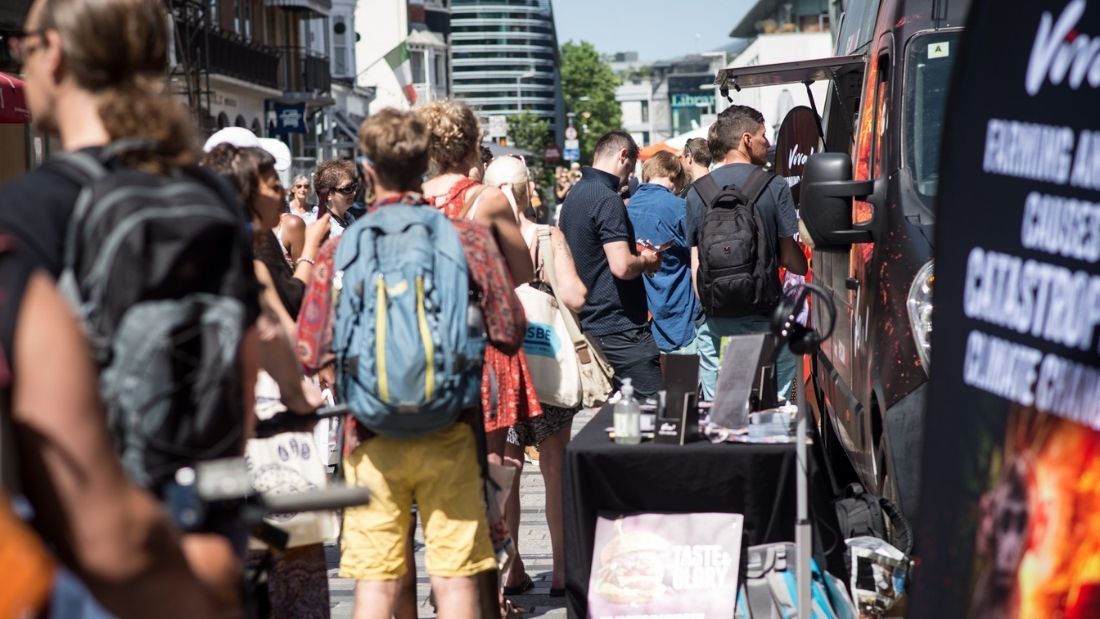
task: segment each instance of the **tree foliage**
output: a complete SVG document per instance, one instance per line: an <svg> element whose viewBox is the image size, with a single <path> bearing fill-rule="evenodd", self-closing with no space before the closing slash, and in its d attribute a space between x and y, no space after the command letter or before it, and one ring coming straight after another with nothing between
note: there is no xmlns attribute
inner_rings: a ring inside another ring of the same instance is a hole
<svg viewBox="0 0 1100 619"><path fill-rule="evenodd" d="M541 156L544 150L545 146L554 142L553 137L550 133L550 125L547 119L541 118L530 112L525 111L507 118L508 128L508 137L517 148L524 149Z"/></svg>
<svg viewBox="0 0 1100 619"><path fill-rule="evenodd" d="M560 51L561 65L560 69L562 88L566 112L575 114L574 125L578 131L583 162L590 162L593 149L599 138L607 132L621 128L621 108L615 97L615 90L619 82L610 65L602 60L593 45L583 41L576 45L570 41L562 46Z"/></svg>

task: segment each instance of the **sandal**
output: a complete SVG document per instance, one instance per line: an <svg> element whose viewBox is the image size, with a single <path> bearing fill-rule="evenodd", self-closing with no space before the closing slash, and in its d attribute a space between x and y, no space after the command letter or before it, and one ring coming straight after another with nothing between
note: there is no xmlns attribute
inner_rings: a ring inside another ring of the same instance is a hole
<svg viewBox="0 0 1100 619"><path fill-rule="evenodd" d="M524 574L523 579L519 585L511 586L504 586L502 590L504 595L512 596L521 595L534 588L534 582L528 574Z"/></svg>

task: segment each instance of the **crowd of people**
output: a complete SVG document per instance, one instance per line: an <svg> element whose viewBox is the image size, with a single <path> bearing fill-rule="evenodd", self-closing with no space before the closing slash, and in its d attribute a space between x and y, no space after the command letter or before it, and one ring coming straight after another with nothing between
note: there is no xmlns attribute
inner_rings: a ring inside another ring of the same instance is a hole
<svg viewBox="0 0 1100 619"><path fill-rule="evenodd" d="M806 260L795 241L795 210L787 184L758 174L769 147L761 115L738 105L720 114L706 140L690 140L680 157L663 152L645 162L627 208L622 195L637 167L639 147L627 132L611 131L596 143L590 166L557 172L555 195L561 202L557 227L537 223L535 180L521 158L485 157L477 115L460 101L437 101L410 111L382 110L359 127L359 160L328 160L284 187L279 175L289 166L246 129L217 134L200 149L197 129L187 109L162 92L171 38L159 0L36 0L11 51L23 66L29 106L37 128L55 135L65 153L0 189L0 338L6 406L0 408L3 491L20 509L0 499L0 557L21 556L27 581L10 603L32 615L49 605L64 617L236 617L258 606L241 585L247 567L271 562L263 609L272 617L328 617L329 605L325 550L316 542L279 552L248 550L248 531L234 509L209 509L198 521L169 516L177 470L208 458L243 455L261 401L308 418L334 393L353 409L343 425L342 470L348 484L370 487L371 502L342 511L340 572L356 580L354 617L416 617L412 529L421 522L435 605L441 617L508 616L519 612L508 598L532 589L519 546L519 476L526 449L537 449L553 556L550 596L565 595L562 465L577 406L561 406L538 388L528 358L531 336L517 286L547 286L614 368L614 387L629 378L642 399L662 389L662 354L699 354L702 398L713 399L722 336L767 331L766 307L731 305L719 264L731 241L712 238L713 188L756 187L744 201L755 209L768 274L807 272ZM151 431L139 414L183 420ZM780 398L793 373L793 358L779 365ZM500 470L512 471L510 488L494 482ZM137 195L161 204L128 207Z"/></svg>

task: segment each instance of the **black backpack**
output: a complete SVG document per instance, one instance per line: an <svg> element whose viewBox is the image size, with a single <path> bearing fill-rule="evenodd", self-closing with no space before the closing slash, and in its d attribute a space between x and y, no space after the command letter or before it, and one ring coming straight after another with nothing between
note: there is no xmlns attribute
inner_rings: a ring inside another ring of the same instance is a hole
<svg viewBox="0 0 1100 619"><path fill-rule="evenodd" d="M248 324L249 295L256 294L247 225L242 208L226 185L211 172L201 168L180 169L169 175L152 174L115 164L114 156L136 145L117 143L96 156L80 151L55 157L58 169L83 185L67 233L64 269L58 286L77 310L99 367L99 385L116 445L127 473L141 485L158 493L179 468L204 460L241 455L244 435L243 380L238 351Z"/></svg>
<svg viewBox="0 0 1100 619"><path fill-rule="evenodd" d="M755 207L759 198L775 175L760 168L755 168L741 189L734 185L719 187L711 175L704 176L693 184L707 208L698 235L699 265L697 283L701 303L706 316L729 317L770 314L778 304L781 297L776 251L764 234L766 230Z"/></svg>

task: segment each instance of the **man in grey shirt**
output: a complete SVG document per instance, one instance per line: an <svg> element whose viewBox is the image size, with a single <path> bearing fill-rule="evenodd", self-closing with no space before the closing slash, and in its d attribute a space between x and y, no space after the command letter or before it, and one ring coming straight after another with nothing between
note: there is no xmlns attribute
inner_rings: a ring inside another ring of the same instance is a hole
<svg viewBox="0 0 1100 619"><path fill-rule="evenodd" d="M713 157L720 166L711 171L710 175L719 187L730 185L742 187L755 169L766 164L769 142L765 136L764 117L754 108L735 105L724 111L708 131L708 143ZM794 204L788 185L780 179L773 178L761 195L755 206L759 213L769 250L777 253L777 264L795 274L806 274L807 260L793 238L797 231L797 218ZM732 318L727 317L705 316L697 337L703 400L713 400L718 370L722 336L770 332L770 313ZM692 249L693 284L696 280L699 265L698 250L700 231L707 207L697 189L693 187L687 196L687 232ZM794 374L794 357L785 348L777 360L777 379L780 400L785 398L788 386Z"/></svg>

